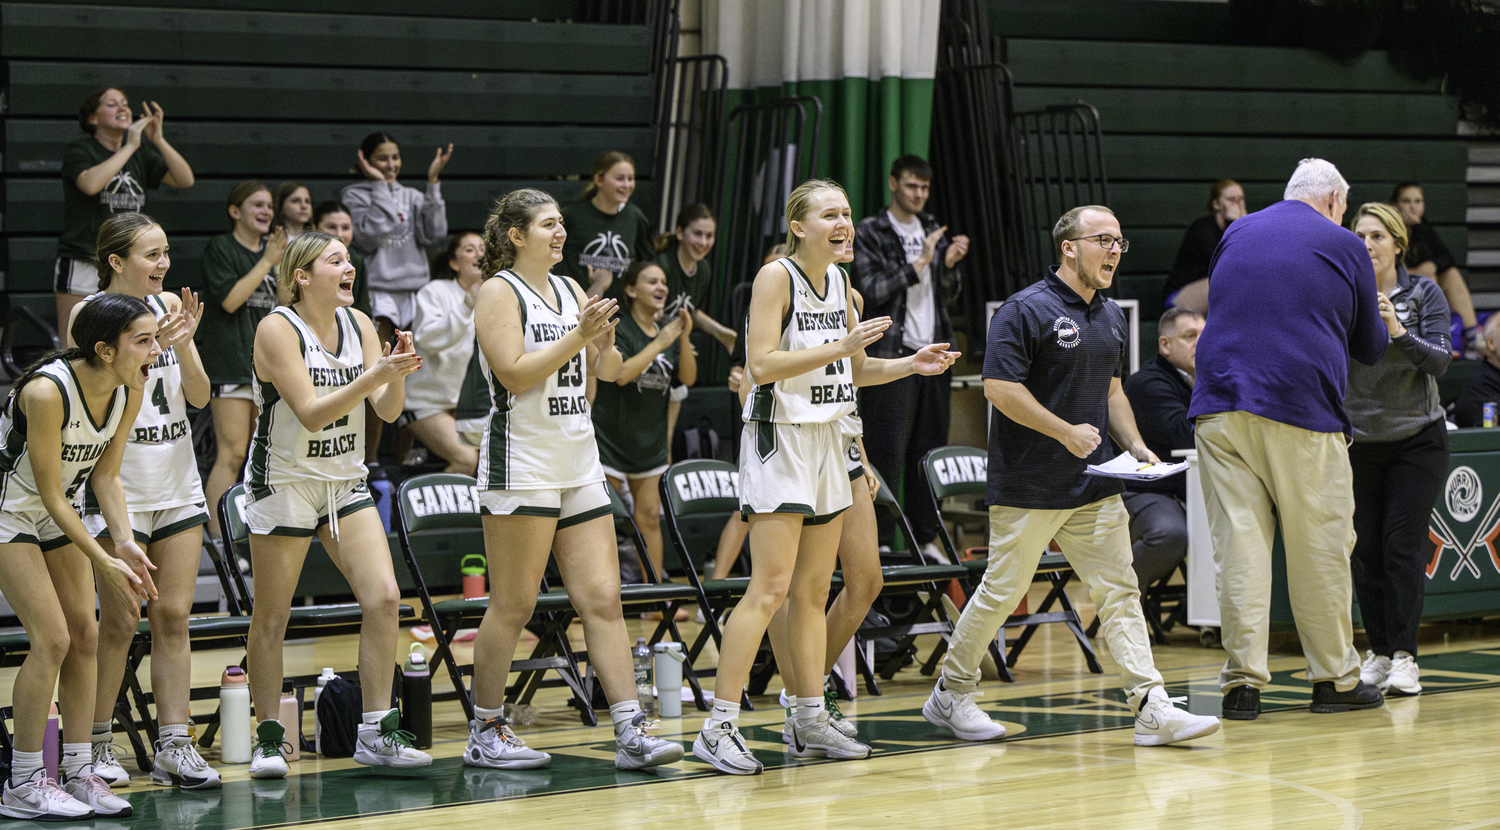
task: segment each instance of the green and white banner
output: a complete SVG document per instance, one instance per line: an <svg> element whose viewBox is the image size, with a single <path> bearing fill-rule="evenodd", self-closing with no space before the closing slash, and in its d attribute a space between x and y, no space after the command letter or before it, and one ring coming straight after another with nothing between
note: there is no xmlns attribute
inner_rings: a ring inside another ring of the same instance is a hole
<svg viewBox="0 0 1500 830"><path fill-rule="evenodd" d="M824 112L818 157L818 170L845 186L857 218L873 213L889 200L885 182L891 161L906 153L928 156L941 0L703 0L703 52L723 55L728 61L730 87L725 113L742 104L763 102L786 96L813 95L821 100Z"/></svg>

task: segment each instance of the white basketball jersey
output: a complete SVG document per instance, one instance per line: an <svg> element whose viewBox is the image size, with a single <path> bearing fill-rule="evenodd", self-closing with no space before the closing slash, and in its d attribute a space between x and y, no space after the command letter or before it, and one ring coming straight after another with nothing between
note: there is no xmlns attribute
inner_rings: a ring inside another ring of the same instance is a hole
<svg viewBox="0 0 1500 830"><path fill-rule="evenodd" d="M56 360L40 368L30 383L55 383L61 393L64 407L62 431L61 479L66 498L75 503L81 500L84 488L98 460L114 435L126 408L127 392L122 386L114 390L105 409L102 422L97 422L86 406L76 374L68 361ZM20 412L13 394L0 417L0 513L45 509L39 496L28 452L25 415Z"/></svg>
<svg viewBox="0 0 1500 830"><path fill-rule="evenodd" d="M153 511L192 504L201 504L205 501L198 472L177 349L167 349L150 368L142 403L124 452L121 468L121 479L130 512ZM159 324L168 312L166 303L159 294L145 297ZM89 512L98 512L90 494ZM88 297L89 302L103 293Z"/></svg>
<svg viewBox="0 0 1500 830"><path fill-rule="evenodd" d="M491 407L481 448L478 475L481 490L522 490L571 488L604 481L595 435L586 395L586 350L581 351L545 380L519 394L512 394L496 380L483 350L478 350L481 368L490 393ZM520 310L526 352L534 352L563 337L578 324L579 307L576 296L564 279L548 274L552 297L542 296L509 270L498 272L516 294Z"/></svg>
<svg viewBox="0 0 1500 830"><path fill-rule="evenodd" d="M744 420L793 424L834 422L854 411L856 400L850 358L843 358L818 369L765 386L754 385L746 401L743 413ZM848 334L847 275L836 265L830 265L826 273L824 290L821 295L792 259L784 258L777 261L788 271L791 294L790 308L783 325L778 350L798 351L841 340ZM754 384L748 365L745 376Z"/></svg>
<svg viewBox="0 0 1500 830"><path fill-rule="evenodd" d="M258 499L271 494L276 487L302 480L343 481L363 479L367 473L364 463L364 403L359 403L348 413L317 432L307 431L272 384L252 373L255 401L260 411L246 469L247 488ZM361 333L351 308L337 308L338 340L336 352L326 350L307 324L290 307L280 306L271 311L289 321L299 336L305 367L320 398L356 380L365 371Z"/></svg>

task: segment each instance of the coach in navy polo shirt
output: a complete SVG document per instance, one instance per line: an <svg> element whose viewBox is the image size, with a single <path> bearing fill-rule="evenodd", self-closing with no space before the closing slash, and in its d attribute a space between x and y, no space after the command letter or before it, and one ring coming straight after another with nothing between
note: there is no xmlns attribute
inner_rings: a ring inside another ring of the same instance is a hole
<svg viewBox="0 0 1500 830"><path fill-rule="evenodd" d="M1196 354L1197 371L1189 417L1195 420L1200 472L1214 549L1223 644L1229 656L1220 676L1225 718L1251 720L1259 716L1259 691L1270 679L1267 663L1272 542L1278 523L1285 543L1289 597L1313 687L1312 712L1337 712L1381 706L1380 690L1360 680L1360 662L1352 641L1350 556L1354 543L1352 473L1346 445L1351 426L1343 405L1350 358L1371 366L1382 358L1390 339L1379 312L1372 261L1361 240L1341 225L1349 186L1331 162L1307 158L1297 166L1281 201L1232 223L1220 244L1210 271L1212 303Z"/></svg>
<svg viewBox="0 0 1500 830"><path fill-rule="evenodd" d="M1134 743L1141 746L1162 745L1213 734L1220 727L1216 718L1195 715L1171 706L1155 668L1132 561L1128 519L1118 480L1086 475L1086 465L1105 461L1115 452L1110 437L1142 461L1157 460L1142 440L1119 378L1128 334L1122 309L1097 292L1108 287L1128 244L1113 213L1103 206L1084 206L1063 214L1052 231L1060 265L1044 279L1011 296L996 312L991 322L984 367L985 396L995 407L990 436L987 498L990 516L990 556L983 580L955 626L938 684L922 711L927 719L966 740L990 740L1004 736L1005 729L980 710L974 700L986 648L1027 591L1046 545L1054 539L1089 589L1113 658L1119 665L1129 703L1137 715Z"/></svg>

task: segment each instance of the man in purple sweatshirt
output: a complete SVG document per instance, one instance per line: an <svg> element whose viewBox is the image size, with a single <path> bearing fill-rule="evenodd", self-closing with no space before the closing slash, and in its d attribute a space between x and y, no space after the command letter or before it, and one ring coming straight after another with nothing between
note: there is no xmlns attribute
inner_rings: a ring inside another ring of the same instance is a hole
<svg viewBox="0 0 1500 830"><path fill-rule="evenodd" d="M1285 544L1290 600L1314 686L1312 712L1334 712L1379 707L1384 701L1378 689L1359 680L1359 659L1352 642L1350 553L1354 544L1352 478L1346 447L1350 423L1342 407L1350 357L1370 366L1379 361L1390 341L1378 310L1371 257L1357 236L1341 227L1349 187L1334 165L1318 158L1300 162L1285 190L1285 200L1238 220L1226 230L1210 268L1213 303L1196 353L1197 374L1188 417L1196 421L1196 443L1215 557L1223 643L1229 656L1220 678L1225 718L1251 720L1260 714L1260 690L1270 679L1267 665L1272 545L1278 519Z"/></svg>

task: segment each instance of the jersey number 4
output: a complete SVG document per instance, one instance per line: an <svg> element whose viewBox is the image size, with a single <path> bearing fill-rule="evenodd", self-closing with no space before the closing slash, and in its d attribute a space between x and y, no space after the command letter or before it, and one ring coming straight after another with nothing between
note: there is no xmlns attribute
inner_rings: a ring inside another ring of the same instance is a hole
<svg viewBox="0 0 1500 830"><path fill-rule="evenodd" d="M557 387L578 387L583 386L582 353L575 355L559 369L557 379Z"/></svg>
<svg viewBox="0 0 1500 830"><path fill-rule="evenodd" d="M160 414L164 415L169 413L170 405L164 390L164 379L158 378L150 397L151 404L157 407Z"/></svg>

